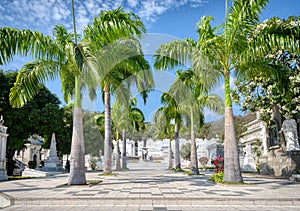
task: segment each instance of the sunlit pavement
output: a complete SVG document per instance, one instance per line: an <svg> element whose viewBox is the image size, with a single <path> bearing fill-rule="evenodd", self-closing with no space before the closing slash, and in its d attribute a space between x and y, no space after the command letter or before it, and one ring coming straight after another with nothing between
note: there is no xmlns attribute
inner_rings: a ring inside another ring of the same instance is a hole
<svg viewBox="0 0 300 211"><path fill-rule="evenodd" d="M87 181L102 180L102 183L79 186L67 186L68 174L48 177L22 180L6 181L0 183L0 190L6 197L10 199L12 205L3 210L106 210L113 211L126 210L130 211L139 210L143 211L150 210L160 211L175 210L260 210L300 210L300 183L284 180L258 177L248 174L244 176L245 185L221 185L213 183L207 180L212 173L202 172L202 175L193 176L189 176L179 172L176 173L167 169L167 163L162 163L139 162L137 163L129 163L129 171L117 172L112 176L99 176L100 172L87 172Z"/></svg>

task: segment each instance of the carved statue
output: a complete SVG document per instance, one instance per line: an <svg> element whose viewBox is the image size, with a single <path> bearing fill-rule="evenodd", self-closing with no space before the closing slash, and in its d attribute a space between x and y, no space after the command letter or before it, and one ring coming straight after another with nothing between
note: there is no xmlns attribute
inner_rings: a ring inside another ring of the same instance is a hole
<svg viewBox="0 0 300 211"><path fill-rule="evenodd" d="M284 120L280 132L283 132L284 134L285 139L286 143L286 149L287 151L296 150L300 150L298 138L297 129L297 124L295 120L296 119L292 119L288 118Z"/></svg>

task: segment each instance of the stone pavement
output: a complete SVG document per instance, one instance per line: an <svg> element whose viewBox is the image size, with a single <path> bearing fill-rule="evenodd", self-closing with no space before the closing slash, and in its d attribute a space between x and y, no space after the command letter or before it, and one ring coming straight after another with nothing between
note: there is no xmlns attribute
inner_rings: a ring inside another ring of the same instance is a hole
<svg viewBox="0 0 300 211"><path fill-rule="evenodd" d="M143 162L129 165L129 171L119 172L114 176L99 176L99 172L86 172L87 180L102 180L102 182L94 185L71 186L67 186L68 174L64 174L50 177L7 181L0 183L0 207L9 199L10 205L3 210L68 210L133 211L162 211L223 210L300 210L300 183L277 179L257 177L253 175L243 175L245 181L248 185L219 185L208 181L210 173L198 176L188 176L181 173L177 173L167 170L167 165L163 163L152 163Z"/></svg>

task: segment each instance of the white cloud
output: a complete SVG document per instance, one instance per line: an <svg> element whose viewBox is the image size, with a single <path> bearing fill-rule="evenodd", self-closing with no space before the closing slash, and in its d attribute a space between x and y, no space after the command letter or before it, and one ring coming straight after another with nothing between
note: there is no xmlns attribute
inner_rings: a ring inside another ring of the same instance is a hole
<svg viewBox="0 0 300 211"><path fill-rule="evenodd" d="M132 8L134 8L138 5L139 1L137 0L127 0L127 4Z"/></svg>
<svg viewBox="0 0 300 211"><path fill-rule="evenodd" d="M64 25L68 30L72 30L71 9L71 1L61 0L1 0L0 10L1 14L0 27L8 26L7 27L25 28L33 30L37 30L46 34L52 34L53 27L58 24ZM180 6L188 5L192 7L196 7L200 6L208 0L130 0L117 0L113 1L101 0L77 0L75 3L75 12L78 31L80 33L81 31L87 23L91 23L94 17L102 10L109 10L121 6L139 15L145 24L157 21L159 16L170 10L178 9Z"/></svg>

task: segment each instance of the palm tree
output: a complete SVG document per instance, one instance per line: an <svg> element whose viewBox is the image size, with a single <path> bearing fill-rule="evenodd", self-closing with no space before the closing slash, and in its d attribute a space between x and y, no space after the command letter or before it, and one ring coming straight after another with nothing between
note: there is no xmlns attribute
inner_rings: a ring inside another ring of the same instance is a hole
<svg viewBox="0 0 300 211"><path fill-rule="evenodd" d="M180 102L190 113L189 117L190 121L191 145L191 155L190 162L191 160L190 169L191 174L199 174L197 154L197 150L195 138L195 121L198 121L198 128L202 127L204 123L204 107L219 113L224 113L224 108L222 100L219 96L213 94L209 94L209 90L214 86L218 78L213 75L208 75L204 78L201 71L198 71L189 69L185 71L177 71L177 75L179 80L175 81L172 87L179 93L179 97L183 96Z"/></svg>
<svg viewBox="0 0 300 211"><path fill-rule="evenodd" d="M172 160L173 154L171 147L172 135L173 134L170 116L168 112L170 112L170 110L166 107L161 107L156 110L156 111L153 119L155 128L153 136L155 138L153 139L169 138L168 156L169 160L168 168L171 169L173 168L173 164Z"/></svg>
<svg viewBox="0 0 300 211"><path fill-rule="evenodd" d="M115 149L116 155L116 171L120 171L121 169L120 153L119 140L119 130L122 129L122 126L124 123L122 116L123 112L122 113L122 108L119 104L115 102L113 106L112 113L112 122L114 122L114 125L116 137L115 142L116 140L116 151Z"/></svg>
<svg viewBox="0 0 300 211"><path fill-rule="evenodd" d="M1 56L2 58L1 63L8 61L13 55L19 53L23 56L30 52L36 60L28 63L23 66L18 75L17 80L14 86L11 90L10 97L10 101L13 107L21 107L28 101L33 98L35 94L39 91L40 84L44 83L48 78L53 79L60 74L65 100L74 95L74 117L72 142L71 151L71 163L69 180L68 184L70 185L86 183L84 162L84 146L82 128L82 115L80 95L83 71L87 75L92 74L94 78L97 78L97 74L93 74L93 70L86 61L88 49L81 43L77 44L76 29L74 24L74 38L61 26L55 26L54 31L55 39L51 39L49 36L45 36L38 32L32 32L28 30L21 30L5 28L1 28L1 42L8 42L4 44L8 47ZM74 11L74 4L72 4L73 8ZM74 12L73 19L74 21Z"/></svg>
<svg viewBox="0 0 300 211"><path fill-rule="evenodd" d="M247 35L258 22L261 9L265 7L268 1L267 0L255 1L243 1L239 0L234 2L227 15L226 16L223 26L222 34L217 33L217 28L213 28L209 25L213 17L203 17L200 22L198 27L199 39L199 44L201 45L200 52L209 57L211 61L215 61L217 66L219 66L218 71L220 71L224 79L225 95L225 119L224 154L224 181L229 182L242 182L243 180L240 169L238 149L237 141L235 135L232 106L230 83L230 78L233 69L238 70L239 56L243 51L247 49Z"/></svg>
<svg viewBox="0 0 300 211"><path fill-rule="evenodd" d="M132 13L127 13L122 10L122 8L118 8L111 11L101 13L100 16L95 18L92 25L89 25L84 32L89 36L90 42L94 44L95 56L91 59L97 67L100 75L100 79L98 82L104 95L105 115L105 136L104 141L105 145L104 150L104 172L111 172L111 157L112 153L111 146L111 95L125 80L129 83L136 82L139 92L146 98L147 94L154 83L152 77L149 65L144 58L139 42L132 36L135 35L139 36L145 32L144 25L136 15ZM115 24L107 24L107 21ZM133 80L127 80L129 78ZM151 77L146 77L147 75ZM141 80L142 78L146 80Z"/></svg>
<svg viewBox="0 0 300 211"><path fill-rule="evenodd" d="M159 137L166 137L170 138L169 147L169 169L173 168L172 159L172 155L173 153L171 147L171 143L173 135L174 135L175 145L175 151L174 155L175 169L181 169L180 155L179 144L179 131L181 126L182 118L181 112L177 102L173 97L173 93L169 92L164 92L161 97L161 102L164 106L159 108L155 113L154 120L154 122L158 132L156 135ZM174 122L174 128L171 123L173 120Z"/></svg>
<svg viewBox="0 0 300 211"><path fill-rule="evenodd" d="M203 17L198 25L198 30L199 38L197 43L188 39L184 41L176 41L176 44L163 46L158 52L157 63L160 66L164 66L166 69L178 64L187 64L188 59L192 60L193 69L197 69L203 65L208 60L214 66L209 70L218 72L224 77L225 97L225 138L224 143L225 155L224 163L225 167L224 176L224 181L229 182L243 182L239 162L237 142L235 135L232 108L232 103L230 95L230 79L232 71L233 70L238 68L240 57L243 51L247 51L248 49L247 35L254 30L259 18L260 11L266 6L268 0L261 0L257 1L247 0L234 0L228 14L227 11L225 21L221 26L213 28L210 24L212 17ZM189 44L193 42L193 46ZM220 34L220 29L222 30Z"/></svg>

